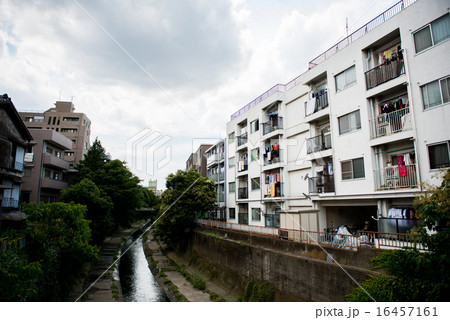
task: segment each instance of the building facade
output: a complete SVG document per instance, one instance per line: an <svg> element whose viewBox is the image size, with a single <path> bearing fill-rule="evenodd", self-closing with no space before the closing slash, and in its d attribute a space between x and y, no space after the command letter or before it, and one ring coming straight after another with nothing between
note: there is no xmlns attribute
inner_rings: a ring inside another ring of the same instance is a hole
<svg viewBox="0 0 450 320"><path fill-rule="evenodd" d="M91 122L87 116L83 113L76 113L73 102L57 101L54 108L51 108L43 112L19 112L24 122L29 129L51 129L56 131L69 138L72 142L71 149L64 152L64 160L68 161L70 168L74 168L79 161L83 159L84 155L90 147L90 142Z"/></svg>
<svg viewBox="0 0 450 320"><path fill-rule="evenodd" d="M19 203L22 179L25 152L28 142L31 141L32 137L19 115L9 96L5 94L0 97L0 220L20 220L25 218L25 215L19 211Z"/></svg>
<svg viewBox="0 0 450 320"><path fill-rule="evenodd" d="M213 180L215 184L217 197L216 201L215 206L211 213L211 218L222 220L226 220L226 179L225 181L226 173L225 175L226 167L225 140L220 140L215 144L205 151L206 162L207 172L207 177Z"/></svg>
<svg viewBox="0 0 450 320"><path fill-rule="evenodd" d="M331 231L344 224L353 230L367 229L388 232L402 232L416 223L412 206L413 198L422 191L421 182L438 182L433 177L440 167L450 168L449 152L450 131L449 127L450 63L448 56L450 49L450 20L448 4L445 0L429 1L401 1L327 51L310 62L308 70L286 85L277 85L234 114L227 125L229 166L228 183L227 219L238 223L270 226L270 221L279 218L280 228Z"/></svg>
<svg viewBox="0 0 450 320"><path fill-rule="evenodd" d="M54 130L48 129L30 129L33 139L29 145L25 157L21 197L22 201L29 202L58 202L60 199L60 191L68 187L67 176L67 172L69 169L69 162L64 159L64 153L72 149L72 141L68 138Z"/></svg>
<svg viewBox="0 0 450 320"><path fill-rule="evenodd" d="M193 169L198 172L201 176L206 177L207 175L207 163L205 155L206 150L207 150L213 145L209 144L201 144L198 148L196 152L191 154L186 163L186 171L192 169Z"/></svg>

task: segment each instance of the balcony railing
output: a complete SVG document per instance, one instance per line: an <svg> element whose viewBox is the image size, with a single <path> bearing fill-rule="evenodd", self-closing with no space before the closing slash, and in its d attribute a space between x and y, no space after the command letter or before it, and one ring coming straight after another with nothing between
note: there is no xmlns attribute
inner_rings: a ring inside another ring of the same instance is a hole
<svg viewBox="0 0 450 320"><path fill-rule="evenodd" d="M320 135L307 139L306 141L307 149L307 153L309 154L329 149L332 147L331 142L331 135L327 134L329 135L322 136L324 135Z"/></svg>
<svg viewBox="0 0 450 320"><path fill-rule="evenodd" d="M265 135L269 133L279 129L283 129L283 117L282 117L276 116L278 117L273 117L272 119L265 123L263 123L263 135Z"/></svg>
<svg viewBox="0 0 450 320"><path fill-rule="evenodd" d="M242 160L238 162L237 166L238 172L242 172L248 170L248 160Z"/></svg>
<svg viewBox="0 0 450 320"><path fill-rule="evenodd" d="M247 143L248 141L248 134L246 133L245 133L241 134L241 135L237 137L237 141L238 147L242 145Z"/></svg>
<svg viewBox="0 0 450 320"><path fill-rule="evenodd" d="M217 154L212 154L208 157L207 158L207 165L212 164L210 163L217 162L219 159L219 155Z"/></svg>
<svg viewBox="0 0 450 320"><path fill-rule="evenodd" d="M272 151L271 153L270 161L268 156L266 156L264 158L264 166L266 166L278 163L282 163L283 161L283 150L280 149L276 151L278 152Z"/></svg>
<svg viewBox="0 0 450 320"><path fill-rule="evenodd" d="M415 163L410 165L393 166L382 168L383 169L374 170L375 190L392 190L404 188L413 188L418 187L418 183Z"/></svg>
<svg viewBox="0 0 450 320"><path fill-rule="evenodd" d="M313 177L308 179L309 191L310 194L324 193L331 192L335 192L334 177L334 175L324 175L326 176L321 176Z"/></svg>
<svg viewBox="0 0 450 320"><path fill-rule="evenodd" d="M382 136L386 136L406 130L412 129L411 124L411 116L409 112L409 107L388 113L383 113L374 118L370 120L371 134L371 139L377 138Z"/></svg>
<svg viewBox="0 0 450 320"><path fill-rule="evenodd" d="M19 200L18 199L10 198L3 198L1 201L1 207L4 208L18 208L18 204Z"/></svg>
<svg viewBox="0 0 450 320"><path fill-rule="evenodd" d="M281 182L277 182L279 183L270 184L266 185L266 189L265 191L264 198L272 198L283 197L284 195L284 184ZM273 184L273 188L272 186Z"/></svg>
<svg viewBox="0 0 450 320"><path fill-rule="evenodd" d="M327 107L328 107L328 96L327 91L324 91L319 93L315 94L314 98L310 99L309 101L305 102L305 116L308 116L317 112Z"/></svg>
<svg viewBox="0 0 450 320"><path fill-rule="evenodd" d="M248 199L248 188L238 188L238 199Z"/></svg>
<svg viewBox="0 0 450 320"><path fill-rule="evenodd" d="M214 174L209 174L208 177L209 178L213 180L214 182L223 181L224 179L224 173L216 173Z"/></svg>
<svg viewBox="0 0 450 320"><path fill-rule="evenodd" d="M15 161L16 160L12 160L10 166L11 169L19 171L23 171L23 163Z"/></svg>
<svg viewBox="0 0 450 320"><path fill-rule="evenodd" d="M396 61L391 61L387 64L383 64L376 67L370 70L365 73L366 84L367 90L375 87L388 81L396 78L405 73L404 63L403 60L394 60Z"/></svg>

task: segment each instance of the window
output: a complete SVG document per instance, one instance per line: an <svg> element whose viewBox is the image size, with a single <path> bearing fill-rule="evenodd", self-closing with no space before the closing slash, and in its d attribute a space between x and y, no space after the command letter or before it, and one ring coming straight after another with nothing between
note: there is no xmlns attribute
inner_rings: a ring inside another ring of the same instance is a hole
<svg viewBox="0 0 450 320"><path fill-rule="evenodd" d="M336 75L335 79L336 83L336 92L342 91L354 83L356 83L356 73L355 66L352 66L346 70L337 75Z"/></svg>
<svg viewBox="0 0 450 320"><path fill-rule="evenodd" d="M253 121L250 124L250 129L251 133L253 133L259 131L259 119L257 119Z"/></svg>
<svg viewBox="0 0 450 320"><path fill-rule="evenodd" d="M57 158L61 158L62 156L61 152L59 151L55 151L55 155Z"/></svg>
<svg viewBox="0 0 450 320"><path fill-rule="evenodd" d="M233 132L229 134L228 137L228 143L233 143L235 140L235 132Z"/></svg>
<svg viewBox="0 0 450 320"><path fill-rule="evenodd" d="M434 81L421 87L423 100L424 108L425 109L449 102L450 90L450 77L448 77L443 79Z"/></svg>
<svg viewBox="0 0 450 320"><path fill-rule="evenodd" d="M354 159L347 161L345 161L341 162L342 174L342 180L349 180L353 179L364 178L365 177L364 166L364 159L362 158L356 158L358 159Z"/></svg>
<svg viewBox="0 0 450 320"><path fill-rule="evenodd" d="M66 128L62 128L61 131L62 132L72 133L76 133L77 131L77 129Z"/></svg>
<svg viewBox="0 0 450 320"><path fill-rule="evenodd" d="M235 208L229 208L229 219L235 219Z"/></svg>
<svg viewBox="0 0 450 320"><path fill-rule="evenodd" d="M235 167L235 157L230 157L228 160L229 168L231 168Z"/></svg>
<svg viewBox="0 0 450 320"><path fill-rule="evenodd" d="M443 41L450 37L450 15L447 14L442 17L432 22L428 25L413 34L416 54Z"/></svg>
<svg viewBox="0 0 450 320"><path fill-rule="evenodd" d="M229 193L234 193L235 191L235 182L230 182L229 185Z"/></svg>
<svg viewBox="0 0 450 320"><path fill-rule="evenodd" d="M251 189L252 191L257 190L261 189L260 188L260 178L258 177L256 178L252 178L251 181Z"/></svg>
<svg viewBox="0 0 450 320"><path fill-rule="evenodd" d="M30 177L32 172L31 168L24 168L23 172L23 176L26 177Z"/></svg>
<svg viewBox="0 0 450 320"><path fill-rule="evenodd" d="M255 221L260 221L261 219L261 210L258 208L254 208L250 209L252 210L252 220Z"/></svg>
<svg viewBox="0 0 450 320"><path fill-rule="evenodd" d="M256 149L251 150L251 161L254 161L259 160L260 155L259 148L254 148Z"/></svg>
<svg viewBox="0 0 450 320"><path fill-rule="evenodd" d="M444 167L450 167L450 160L449 149L450 151L449 145L449 141L441 143L428 146L428 150L430 163L430 169L438 169Z"/></svg>
<svg viewBox="0 0 450 320"><path fill-rule="evenodd" d="M46 147L46 153L49 154L53 154L53 149L52 149L48 147Z"/></svg>
<svg viewBox="0 0 450 320"><path fill-rule="evenodd" d="M362 128L361 127L360 112L359 110L356 111L348 114L338 118L339 126L339 134L341 135L346 133L355 131Z"/></svg>
<svg viewBox="0 0 450 320"><path fill-rule="evenodd" d="M74 152L65 152L65 156L74 156Z"/></svg>

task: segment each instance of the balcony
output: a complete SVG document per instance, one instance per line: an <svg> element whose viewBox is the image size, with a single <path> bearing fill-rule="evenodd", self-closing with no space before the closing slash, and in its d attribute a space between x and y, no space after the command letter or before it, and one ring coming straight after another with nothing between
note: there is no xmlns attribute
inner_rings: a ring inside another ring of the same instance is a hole
<svg viewBox="0 0 450 320"><path fill-rule="evenodd" d="M306 102L305 103L305 116L308 116L313 114L327 107L328 107L328 96L327 91L321 91L321 92L314 94L314 97Z"/></svg>
<svg viewBox="0 0 450 320"><path fill-rule="evenodd" d="M269 134L270 133L274 131L279 129L283 129L283 117L275 116L277 117L273 117L272 119L265 123L263 123L263 135Z"/></svg>
<svg viewBox="0 0 450 320"><path fill-rule="evenodd" d="M403 60L394 60L396 61L391 61L387 64L383 64L376 67L370 70L365 73L366 84L367 90L375 87L388 81L396 78L405 73L404 63Z"/></svg>
<svg viewBox="0 0 450 320"><path fill-rule="evenodd" d="M66 161L62 159L55 156L49 154L45 154L44 157L43 162L44 160L44 165L50 166L66 170L70 169L69 168L69 163Z"/></svg>
<svg viewBox="0 0 450 320"><path fill-rule="evenodd" d="M411 122L411 116L409 112L409 107L388 113L383 113L374 118L369 120L371 129L371 139L377 138L383 136L387 136L403 131L412 129Z"/></svg>
<svg viewBox="0 0 450 320"><path fill-rule="evenodd" d="M284 195L284 183L280 182L276 182L278 183L274 183L266 185L266 191L264 195L264 198L276 198L283 197Z"/></svg>
<svg viewBox="0 0 450 320"><path fill-rule="evenodd" d="M4 208L18 208L18 199L10 198L2 198L4 199L0 199L1 203L1 207Z"/></svg>
<svg viewBox="0 0 450 320"><path fill-rule="evenodd" d="M209 165L215 162L219 161L219 155L217 154L212 154L208 157L207 158L207 165Z"/></svg>
<svg viewBox="0 0 450 320"><path fill-rule="evenodd" d="M314 177L308 179L309 193L312 194L324 193L331 192L335 192L334 177L334 175L324 175L320 176Z"/></svg>
<svg viewBox="0 0 450 320"><path fill-rule="evenodd" d="M320 135L307 139L306 140L307 150L307 154L311 154L312 153L326 150L331 149L332 145L331 144L331 135L327 134L329 135Z"/></svg>
<svg viewBox="0 0 450 320"><path fill-rule="evenodd" d="M208 175L208 178L212 179L215 182L224 181L224 173L216 173L214 174Z"/></svg>
<svg viewBox="0 0 450 320"><path fill-rule="evenodd" d="M283 161L283 156L282 158L283 152L283 150L279 149L279 150L270 152L270 160L268 154L264 155L264 166L267 166L275 164L282 163Z"/></svg>
<svg viewBox="0 0 450 320"><path fill-rule="evenodd" d="M414 188L418 187L417 175L416 170L416 164L410 164L412 165L391 166L376 170L374 170L375 191L386 190L395 190L405 188Z"/></svg>
<svg viewBox="0 0 450 320"><path fill-rule="evenodd" d="M247 143L248 141L248 133L246 133L248 132L244 133L237 137L237 143L238 147L239 147Z"/></svg>
<svg viewBox="0 0 450 320"><path fill-rule="evenodd" d="M10 164L10 168L14 170L22 172L23 170L23 163L15 161L16 160L12 160Z"/></svg>
<svg viewBox="0 0 450 320"><path fill-rule="evenodd" d="M244 187L246 188L238 188L238 199L248 199L248 188Z"/></svg>
<svg viewBox="0 0 450 320"><path fill-rule="evenodd" d="M67 188L68 184L68 183L63 181L51 179L49 178L43 178L42 181L41 187L44 188L60 190Z"/></svg>
<svg viewBox="0 0 450 320"><path fill-rule="evenodd" d="M237 171L239 172L243 172L248 170L248 160L242 160L238 162L237 167Z"/></svg>

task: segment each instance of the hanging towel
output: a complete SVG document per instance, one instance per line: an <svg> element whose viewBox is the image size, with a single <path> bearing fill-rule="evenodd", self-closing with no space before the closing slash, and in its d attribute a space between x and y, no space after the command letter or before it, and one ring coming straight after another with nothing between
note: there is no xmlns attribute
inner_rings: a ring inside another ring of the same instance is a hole
<svg viewBox="0 0 450 320"><path fill-rule="evenodd" d="M401 177L407 176L407 174L406 165L398 165L399 175Z"/></svg>
<svg viewBox="0 0 450 320"><path fill-rule="evenodd" d="M270 183L271 192L272 193L270 193L272 197L275 197L275 185L273 182L271 185Z"/></svg>
<svg viewBox="0 0 450 320"><path fill-rule="evenodd" d="M315 97L313 98L308 100L306 104L306 116L307 116L314 113L316 103L316 99Z"/></svg>

